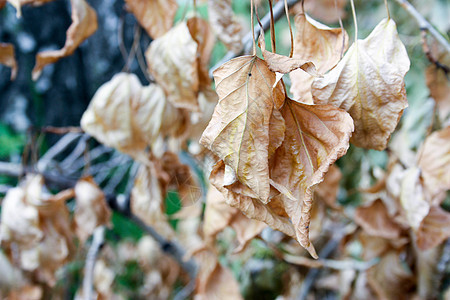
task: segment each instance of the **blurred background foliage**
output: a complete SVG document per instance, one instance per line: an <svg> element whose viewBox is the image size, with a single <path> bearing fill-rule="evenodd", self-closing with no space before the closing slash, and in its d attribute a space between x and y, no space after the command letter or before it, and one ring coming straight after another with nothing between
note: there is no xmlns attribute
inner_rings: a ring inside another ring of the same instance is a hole
<svg viewBox="0 0 450 300"><path fill-rule="evenodd" d="M14 8L8 4L0 13L0 41L15 44L19 69L17 80L10 82L10 69L0 65L0 161L19 162L27 143L38 142L41 154L56 141L55 135L37 136L29 126L79 126L80 119L95 91L115 74L126 68L137 75L144 85L148 82L136 59L128 67L119 47L131 48L135 31L139 26L132 14L126 12L124 0L88 0L98 14L99 30L76 50L74 54L44 68L42 76L35 82L30 79L36 52L63 47L66 37L65 33L71 22L69 0L57 0L38 7L23 6L23 17L18 19ZM391 16L397 24L400 37L407 49L411 62L411 68L406 77L406 86L409 105L404 114L399 127L406 129L408 148L417 150L431 126L439 126L431 123L434 112L434 103L429 97L430 93L425 81L425 70L430 63L423 52L420 33L417 23L394 1L388 1ZM277 258L266 244L256 239L252 242L253 254L249 257L232 260L223 259L222 263L230 268L240 283L245 296L249 299L273 299L281 292L283 274L289 266ZM338 200L341 205L358 205L361 200L359 189L371 187L376 181L378 170L386 170L388 162L388 152L366 150L351 146L347 154L337 162L343 174ZM383 0L355 0L360 39L365 38L382 18L387 17ZM410 1L445 37L450 33L450 5L448 0ZM112 217L113 226L107 233L106 237L112 248L124 241L135 243L143 236L142 230L127 219L115 213ZM128 261L122 268L114 284L116 289L129 298L135 297L142 280L142 271L137 261ZM66 267L67 279L56 285L60 287L71 285L70 296L74 295L79 284L82 262L75 260ZM288 54L290 49L289 29L285 18L281 18L276 24L277 53ZM232 5L247 33L250 28L250 1L235 0ZM222 258L232 255L228 242L234 238L233 230L225 230L219 245ZM179 0L179 9L176 16L176 21L190 15L194 9L190 0ZM177 212L181 206L177 193L170 193L166 202L168 216ZM346 14L342 21L350 37L350 44L354 39L354 28L349 3L345 8ZM217 42L212 55L211 67L228 52L222 42ZM207 18L207 1L197 1L197 10L203 18ZM152 40L143 32L140 37L140 48L144 51ZM14 185L16 180L0 175L0 185ZM268 12L267 1L261 1L260 16ZM170 224L176 229L178 220L171 220ZM338 27L338 22L326 25ZM266 32L266 41L270 32ZM445 206L450 206L447 199Z"/></svg>

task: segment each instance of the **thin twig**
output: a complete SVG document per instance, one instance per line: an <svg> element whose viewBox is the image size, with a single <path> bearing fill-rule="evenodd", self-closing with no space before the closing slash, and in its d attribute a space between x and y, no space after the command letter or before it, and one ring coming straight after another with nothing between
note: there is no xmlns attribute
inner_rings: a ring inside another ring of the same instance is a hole
<svg viewBox="0 0 450 300"><path fill-rule="evenodd" d="M414 6L410 4L407 0L394 0L403 8L415 19L418 24L420 29L428 31L445 50L449 53L450 53L450 45L448 41L418 12Z"/></svg>
<svg viewBox="0 0 450 300"><path fill-rule="evenodd" d="M95 265L99 251L104 243L104 236L105 230L104 226L99 226L94 230L92 242L87 253L85 267L84 271L83 288L83 300L90 300L94 299L93 283L94 279L94 271Z"/></svg>
<svg viewBox="0 0 450 300"><path fill-rule="evenodd" d="M227 52L225 56L210 69L209 72L210 77L213 77L212 72L226 62L244 53L248 53L249 48L252 46L253 34L257 40L261 29L258 23L254 28L253 32L251 31L245 35L243 39L242 38L242 43L244 46L242 51L238 53L231 51ZM278 21L284 14L285 7L284 1L278 1L273 8L273 15L274 21ZM262 18L261 22L263 30L265 31L269 28L270 24L270 12ZM287 0L287 4L289 8L301 0Z"/></svg>

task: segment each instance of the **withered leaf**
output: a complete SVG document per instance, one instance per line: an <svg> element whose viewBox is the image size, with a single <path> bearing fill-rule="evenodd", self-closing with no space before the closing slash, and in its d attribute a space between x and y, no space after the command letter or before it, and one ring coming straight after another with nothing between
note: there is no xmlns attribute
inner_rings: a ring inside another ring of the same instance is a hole
<svg viewBox="0 0 450 300"><path fill-rule="evenodd" d="M243 33L241 25L236 18L233 12L232 5L232 0L208 0L208 9L209 21L219 40L222 41L227 48L237 54L241 51L243 47L242 43Z"/></svg>
<svg viewBox="0 0 450 300"><path fill-rule="evenodd" d="M153 39L159 38L167 32L172 26L175 14L178 7L176 0L126 0L126 2L132 12L135 16L139 23Z"/></svg>
<svg viewBox="0 0 450 300"><path fill-rule="evenodd" d="M197 99L199 88L199 75L197 57L198 45L191 35L186 22L181 22L162 36L154 40L150 45L145 54L150 73L153 75L156 81L163 89L168 99L174 106L191 110L198 111L198 103Z"/></svg>
<svg viewBox="0 0 450 300"><path fill-rule="evenodd" d="M338 65L322 78L315 78L312 87L312 95L316 104L332 104L349 112L355 123L355 131L351 139L352 143L359 147L380 150L385 149L388 141L398 122L403 111L407 106L404 77L409 68L410 64L406 50L398 36L395 23L392 19L383 19L365 40L359 40L353 44Z"/></svg>
<svg viewBox="0 0 450 300"><path fill-rule="evenodd" d="M284 208L291 219L296 231L296 236L300 244L310 252L313 257L317 257L308 237L310 217L312 206L312 197L313 187L320 183L331 165L340 157L345 154L349 146L348 142L353 128L352 118L346 112L331 105L311 105L300 103L287 99L281 111L286 124L286 136L283 143L276 151L271 161L270 177L278 184L287 188L292 194L296 201L288 197L281 195Z"/></svg>
<svg viewBox="0 0 450 300"><path fill-rule="evenodd" d="M282 74L286 74L298 69L300 69L305 72L313 76L319 76L319 74L317 73L315 65L310 61L297 58L292 58L272 52L266 50L264 32L262 31L258 42L265 60L269 69L273 72L281 73Z"/></svg>
<svg viewBox="0 0 450 300"><path fill-rule="evenodd" d="M59 59L73 54L80 44L94 33L98 27L97 16L95 10L84 0L71 0L72 15L71 13L72 23L66 33L67 38L64 47L60 50L40 52L36 56L36 64L32 71L32 76L33 80L37 80L41 74L42 70L46 65L57 62Z"/></svg>
<svg viewBox="0 0 450 300"><path fill-rule="evenodd" d="M421 169L425 185L428 191L434 196L440 192L450 190L450 126L433 133L426 138L423 147L420 151L420 157L418 163L418 165Z"/></svg>
<svg viewBox="0 0 450 300"><path fill-rule="evenodd" d="M17 63L15 57L14 51L14 47L12 44L6 43L0 43L0 64L2 64L10 68L11 68L11 80L15 79L17 75Z"/></svg>
<svg viewBox="0 0 450 300"><path fill-rule="evenodd" d="M30 4L34 6L37 6L45 4L45 3L53 1L54 0L4 0L6 1L16 8L17 14L16 12L17 17L21 17L22 13L21 12L21 8L23 5L27 5ZM0 7L1 9L2 2L1 0L0 3Z"/></svg>
<svg viewBox="0 0 450 300"><path fill-rule="evenodd" d="M136 74L118 73L111 80L100 87L94 96L88 108L82 116L81 125L84 130L106 145L113 147L136 158L142 158L142 154L146 147L154 143L158 136L174 134L182 124L182 119L178 115L178 110L167 101L163 91L157 84L142 87ZM165 120L173 120L169 127Z"/></svg>
<svg viewBox="0 0 450 300"><path fill-rule="evenodd" d="M348 1L346 0L315 0L313 1L309 0L304 2L304 10L309 14L315 18L327 23L333 23L337 22L340 18L344 18L346 14L345 7ZM299 3L293 6L292 10L293 14L304 13L302 7L303 3Z"/></svg>
<svg viewBox="0 0 450 300"><path fill-rule="evenodd" d="M397 239L400 237L402 229L399 225L393 221L391 216L389 216L387 209L381 200L376 200L368 206L364 207L360 207L356 210L354 218L355 222L363 228L369 235L374 236L382 237L388 239Z"/></svg>
<svg viewBox="0 0 450 300"><path fill-rule="evenodd" d="M295 17L295 22L296 34L294 42L294 57L306 61L312 61L317 69L318 73L323 74L334 67L337 64L348 47L348 34L340 28L330 28L312 19L304 14L300 14ZM308 74L299 70L295 70L290 74L291 82L291 91L295 99L305 103L313 103L311 92L311 84L315 78Z"/></svg>
<svg viewBox="0 0 450 300"><path fill-rule="evenodd" d="M96 227L103 225L107 225L111 216L111 211L107 205L105 196L102 190L97 186L92 178L86 178L77 182L74 189L75 193L76 206L74 216L74 220L76 227L76 232L81 242L84 243L90 235L92 235Z"/></svg>
<svg viewBox="0 0 450 300"><path fill-rule="evenodd" d="M268 160L269 156L269 126L282 127L283 119L272 118L274 108L280 107L284 100L284 93L280 84L273 88L275 81L275 74L270 71L264 61L255 56L243 56L234 59L224 64L214 72L214 76L219 102L216 107L210 123L203 133L200 142L226 163L234 172L238 180L255 192L264 203L268 202L270 189ZM277 124L269 124L273 121Z"/></svg>
<svg viewBox="0 0 450 300"><path fill-rule="evenodd" d="M450 237L450 213L444 210L438 206L431 207L427 216L423 220L418 229L416 233L417 241L417 246L422 250L427 250L433 248L437 246Z"/></svg>
<svg viewBox="0 0 450 300"><path fill-rule="evenodd" d="M131 211L146 223L152 226L161 234L166 237L172 237L174 233L168 222L168 219L165 213L165 202L164 202L167 189L168 177L163 171L157 162L149 161L147 165L141 165L136 176L134 186L131 192Z"/></svg>

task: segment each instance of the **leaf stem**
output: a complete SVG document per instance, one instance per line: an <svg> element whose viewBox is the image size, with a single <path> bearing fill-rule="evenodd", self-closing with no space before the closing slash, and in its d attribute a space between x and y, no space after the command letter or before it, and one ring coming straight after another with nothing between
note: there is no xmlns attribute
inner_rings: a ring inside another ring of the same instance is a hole
<svg viewBox="0 0 450 300"><path fill-rule="evenodd" d="M387 0L384 0L384 2L387 12L388 19L392 18L390 17L390 13L388 5Z"/></svg>
<svg viewBox="0 0 450 300"><path fill-rule="evenodd" d="M271 42L272 52L275 53L276 53L276 49L275 32L274 23L275 23L274 19L273 10L273 5L272 0L269 0L270 18L270 32Z"/></svg>
<svg viewBox="0 0 450 300"><path fill-rule="evenodd" d="M254 2L255 1L251 0L251 28L253 29L254 27ZM255 34L254 30L252 30L252 35L253 45L252 43L253 48L252 55L255 56L256 54L256 47Z"/></svg>
<svg viewBox="0 0 450 300"><path fill-rule="evenodd" d="M284 0L285 9L286 15L287 20L290 34L291 47L289 57L291 58L293 57L294 45L294 41L292 29L290 20L289 15L289 10L287 0Z"/></svg>
<svg viewBox="0 0 450 300"><path fill-rule="evenodd" d="M351 4L352 13L354 21L355 33L354 32L355 36L355 44L357 43L358 37L358 27L357 23L356 12L354 4L354 0L350 0Z"/></svg>

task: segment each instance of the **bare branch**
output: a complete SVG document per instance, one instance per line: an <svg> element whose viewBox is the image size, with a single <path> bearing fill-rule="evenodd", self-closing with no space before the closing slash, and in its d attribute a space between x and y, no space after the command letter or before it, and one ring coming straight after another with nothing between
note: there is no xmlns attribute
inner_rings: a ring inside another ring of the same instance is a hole
<svg viewBox="0 0 450 300"><path fill-rule="evenodd" d="M394 0L398 3L413 17L418 24L421 30L425 30L429 32L437 41L438 43L442 45L445 50L449 53L450 53L450 45L448 41L425 19L407 0Z"/></svg>
<svg viewBox="0 0 450 300"><path fill-rule="evenodd" d="M104 242L105 226L100 226L95 229L93 235L93 239L87 254L86 259L84 274L83 285L83 300L90 300L94 299L93 287L94 275L94 269L98 254Z"/></svg>

